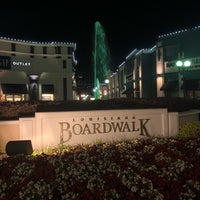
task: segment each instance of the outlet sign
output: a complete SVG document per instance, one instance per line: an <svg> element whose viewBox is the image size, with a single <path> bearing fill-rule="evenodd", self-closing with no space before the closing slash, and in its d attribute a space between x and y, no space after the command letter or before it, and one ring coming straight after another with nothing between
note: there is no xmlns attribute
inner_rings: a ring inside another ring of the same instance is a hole
<svg viewBox="0 0 200 200"><path fill-rule="evenodd" d="M31 63L29 62L15 61L12 62L13 66L20 66L24 67L31 66Z"/></svg>

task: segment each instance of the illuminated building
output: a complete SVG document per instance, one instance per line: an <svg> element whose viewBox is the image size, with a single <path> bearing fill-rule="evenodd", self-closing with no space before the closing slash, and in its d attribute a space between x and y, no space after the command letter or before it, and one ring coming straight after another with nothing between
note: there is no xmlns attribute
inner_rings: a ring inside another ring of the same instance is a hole
<svg viewBox="0 0 200 200"><path fill-rule="evenodd" d="M109 97L112 98L128 97L132 98L153 97L156 95L155 70L156 63L155 62L155 54L156 46L151 47L153 48L147 49L135 49L127 56L125 61L118 67L117 71L110 76L109 85Z"/></svg>
<svg viewBox="0 0 200 200"><path fill-rule="evenodd" d="M157 68L160 72L160 76L162 80L163 84L161 85L157 84L157 90L160 90L159 96L176 97L176 96L180 97L193 98L200 98L200 27L196 27L192 29L183 30L159 36L157 44ZM184 63L181 65L178 63Z"/></svg>
<svg viewBox="0 0 200 200"><path fill-rule="evenodd" d="M122 97L139 98L166 97L200 98L200 27L196 27L191 29L179 31L159 36L153 47L148 49L134 49L119 66L115 72L109 77L109 98L118 98Z"/></svg>
<svg viewBox="0 0 200 200"><path fill-rule="evenodd" d="M59 101L72 100L76 98L76 93L74 88L76 87L75 74L75 66L77 63L74 53L76 49L76 43L52 42L35 42L1 37L0 40L0 95L1 101L15 101L38 100L45 101L43 100L53 101L51 100Z"/></svg>

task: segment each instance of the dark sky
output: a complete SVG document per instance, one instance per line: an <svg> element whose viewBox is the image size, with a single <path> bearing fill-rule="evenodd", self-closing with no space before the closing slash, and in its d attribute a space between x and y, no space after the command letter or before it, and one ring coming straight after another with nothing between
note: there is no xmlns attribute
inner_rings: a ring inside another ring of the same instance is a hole
<svg viewBox="0 0 200 200"><path fill-rule="evenodd" d="M82 75L92 82L93 74L92 57L94 34L94 26L96 21L99 21L105 31L108 47L111 53L112 69L117 67L124 61L126 56L135 48L149 48L154 45L159 35L175 31L200 25L200 14L199 7L196 2L188 1L167 1L120 1L113 3L97 2L91 6L88 1L81 5L77 3L71 4L66 1L65 3L46 6L32 6L31 0L29 5L9 5L1 5L0 10L0 36L3 36L34 41L48 42L52 41L67 42L73 42L77 44L77 49L75 53L78 64L76 68L77 74ZM43 1L43 4L48 3L48 1Z"/></svg>

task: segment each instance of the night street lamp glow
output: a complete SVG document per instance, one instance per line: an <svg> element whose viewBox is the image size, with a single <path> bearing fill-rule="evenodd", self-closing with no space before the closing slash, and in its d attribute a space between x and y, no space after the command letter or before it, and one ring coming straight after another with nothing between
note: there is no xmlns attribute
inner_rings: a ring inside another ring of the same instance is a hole
<svg viewBox="0 0 200 200"><path fill-rule="evenodd" d="M179 61L176 62L176 66L179 67L181 67L183 64L183 62L179 60Z"/></svg>
<svg viewBox="0 0 200 200"><path fill-rule="evenodd" d="M187 60L185 61L184 62L184 66L187 67L191 66L191 61Z"/></svg>
<svg viewBox="0 0 200 200"><path fill-rule="evenodd" d="M192 61L188 60L183 61L179 60L176 62L176 66L179 67L187 67L191 66L191 62Z"/></svg>
<svg viewBox="0 0 200 200"><path fill-rule="evenodd" d="M108 84L109 82L108 78L107 80L106 78L105 83Z"/></svg>

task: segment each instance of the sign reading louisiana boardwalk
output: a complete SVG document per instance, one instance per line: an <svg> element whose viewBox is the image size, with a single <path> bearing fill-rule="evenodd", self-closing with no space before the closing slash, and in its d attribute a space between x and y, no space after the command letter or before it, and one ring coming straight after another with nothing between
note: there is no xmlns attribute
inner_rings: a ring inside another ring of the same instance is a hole
<svg viewBox="0 0 200 200"><path fill-rule="evenodd" d="M167 109L131 109L129 110L106 110L84 111L74 111L52 112L36 112L33 122L31 122L25 118L20 120L20 131L21 139L32 139L33 149L43 149L49 147L55 147L59 145L72 145L97 142L113 141L123 139L129 139L141 137L158 136L168 136L169 132L169 114ZM26 131L29 130L29 133Z"/></svg>

